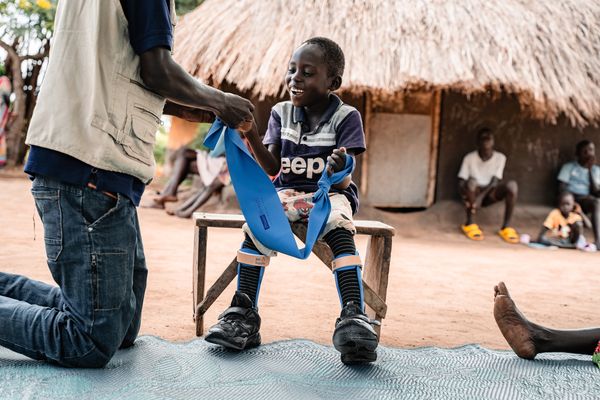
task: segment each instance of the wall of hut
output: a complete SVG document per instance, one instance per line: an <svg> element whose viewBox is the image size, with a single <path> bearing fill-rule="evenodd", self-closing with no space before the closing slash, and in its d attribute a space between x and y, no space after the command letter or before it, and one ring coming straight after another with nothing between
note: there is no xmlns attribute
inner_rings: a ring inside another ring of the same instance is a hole
<svg viewBox="0 0 600 400"><path fill-rule="evenodd" d="M504 179L515 179L519 184L519 197L521 202L530 203L553 204L558 188L556 177L562 164L573 159L576 143L583 139L590 139L600 146L600 128L589 127L582 130L571 127L566 119L560 118L555 125L528 118L521 110L515 97L510 95L486 95L468 96L450 91L443 94L441 113L440 142L436 191L436 200L458 199L457 188L457 175L463 155L475 148L477 128L486 126L494 130L497 149L508 156Z"/></svg>

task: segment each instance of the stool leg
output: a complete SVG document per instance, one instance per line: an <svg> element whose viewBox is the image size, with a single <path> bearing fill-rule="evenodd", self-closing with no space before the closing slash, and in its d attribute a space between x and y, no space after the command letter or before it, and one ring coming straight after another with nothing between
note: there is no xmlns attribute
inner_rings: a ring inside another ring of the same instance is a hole
<svg viewBox="0 0 600 400"><path fill-rule="evenodd" d="M204 297L206 266L207 231L207 227L203 226L196 226L195 228L193 268L193 306L194 318L196 326L196 336L203 336L203 314L197 314L196 311L199 304L203 301Z"/></svg>
<svg viewBox="0 0 600 400"><path fill-rule="evenodd" d="M363 280L379 295L381 299L385 301L387 292L389 268L391 256L392 237L387 236L370 236L368 244L366 257L364 265ZM375 312L369 307L367 313L370 317L381 321L383 316ZM378 335L380 327L378 327Z"/></svg>

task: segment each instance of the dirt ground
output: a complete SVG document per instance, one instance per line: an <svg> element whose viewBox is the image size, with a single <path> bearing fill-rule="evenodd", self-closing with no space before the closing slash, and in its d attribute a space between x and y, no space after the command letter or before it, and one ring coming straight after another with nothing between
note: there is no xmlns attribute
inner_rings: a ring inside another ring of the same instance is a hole
<svg viewBox="0 0 600 400"><path fill-rule="evenodd" d="M528 317L540 323L563 328L587 327L599 324L597 295L599 284L600 253L588 254L573 250L534 250L521 245L506 245L494 233L501 218L502 206L494 206L482 212L479 220L487 236L483 243L470 242L457 231L462 218L460 206L453 202L442 202L424 212L394 213L363 207L357 218L381 220L396 227L388 289L388 316L383 322L381 343L396 347L436 346L452 347L468 343L479 343L490 348L508 348L495 324L492 313L493 284L504 279L518 304ZM195 330L192 318L192 265L193 221L169 216L161 210L139 209L148 266L150 272L143 317L142 334L156 335L171 341L187 341L194 338ZM283 255L273 260L265 275L260 298L260 313L263 320L262 333L264 342L293 338L304 338L329 345L339 305L332 275L314 256L302 262ZM0 172L0 270L24 275L47 282L53 281L45 264L42 226L29 193L30 181L20 173ZM241 240L240 231L225 229L209 230L208 284L212 283L235 254ZM515 219L517 230L535 235L548 208L537 206L519 206ZM233 283L206 314L205 325L209 327L228 304L234 289ZM361 253L365 255L366 237L358 236L357 243Z"/></svg>

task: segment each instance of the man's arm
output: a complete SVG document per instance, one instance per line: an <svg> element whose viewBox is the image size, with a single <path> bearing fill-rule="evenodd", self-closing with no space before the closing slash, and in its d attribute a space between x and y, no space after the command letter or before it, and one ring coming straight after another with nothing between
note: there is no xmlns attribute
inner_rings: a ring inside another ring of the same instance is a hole
<svg viewBox="0 0 600 400"><path fill-rule="evenodd" d="M215 115L209 111L197 108L189 107L174 103L169 100L167 100L163 109L163 114L177 117L191 122L206 123L211 123L215 120Z"/></svg>
<svg viewBox="0 0 600 400"><path fill-rule="evenodd" d="M230 127L238 127L242 122L251 120L254 107L248 100L230 93L226 93L199 82L189 74L172 59L170 51L162 47L155 47L145 52L140 55L141 67L141 76L144 83L149 89L170 100L170 104L165 108L169 113L190 116L193 120L203 114L199 111L193 112L189 108L208 111L212 112ZM176 105L185 106L181 108Z"/></svg>

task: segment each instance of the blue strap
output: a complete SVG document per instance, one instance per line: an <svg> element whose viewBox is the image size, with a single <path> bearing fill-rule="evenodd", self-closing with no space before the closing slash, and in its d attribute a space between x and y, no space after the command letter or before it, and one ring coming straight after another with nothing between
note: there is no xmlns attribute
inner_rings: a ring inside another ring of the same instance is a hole
<svg viewBox="0 0 600 400"><path fill-rule="evenodd" d="M211 127L204 142L205 146L211 149L215 148L221 136L224 136L225 152L231 178L242 212L250 229L259 242L268 248L301 259L306 259L311 253L313 247L325 227L331 210L331 206L328 194L331 186L340 182L353 171L354 165L353 157L346 157L346 164L344 169L329 176L325 168L318 182L318 189L313 196L313 206L309 218L305 247L301 249L298 248L290 225L273 183L260 166L254 159L237 131L228 127L218 118Z"/></svg>

